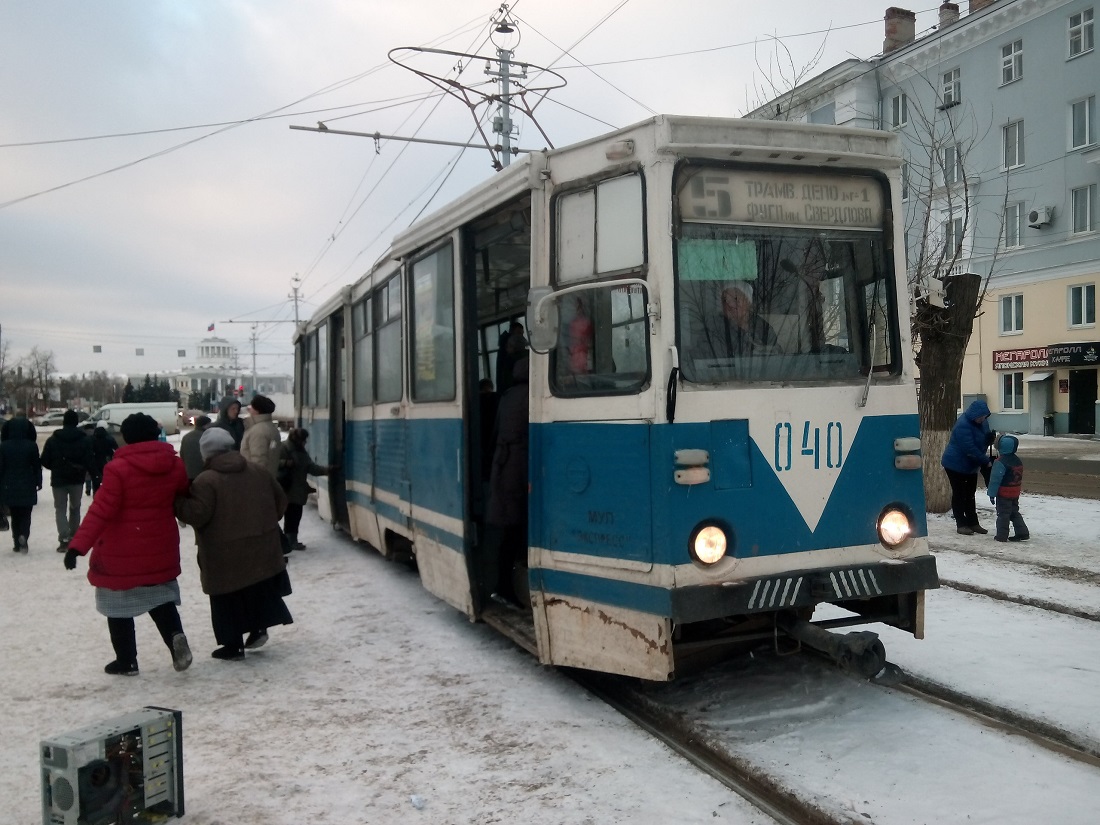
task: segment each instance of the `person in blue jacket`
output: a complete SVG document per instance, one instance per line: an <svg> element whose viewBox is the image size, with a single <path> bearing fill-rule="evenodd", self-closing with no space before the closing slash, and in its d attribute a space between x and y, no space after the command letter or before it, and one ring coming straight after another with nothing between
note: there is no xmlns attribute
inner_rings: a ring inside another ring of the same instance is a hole
<svg viewBox="0 0 1100 825"><path fill-rule="evenodd" d="M990 433L987 421L991 412L985 400L977 399L970 404L954 425L949 441L941 460L952 489L952 512L957 525L957 532L963 535L984 534L989 532L978 523L975 500L978 472L987 473L993 464L987 451Z"/></svg>
<svg viewBox="0 0 1100 825"><path fill-rule="evenodd" d="M994 463L987 489L987 493L997 512L995 539L1000 542L1011 541L1025 541L1029 539L1029 530L1019 511L1019 500L1022 488L1023 464L1017 453L1019 441L1015 436L1006 434L1000 437L997 444L999 458ZM1015 531L1010 537L1008 530L1010 522Z"/></svg>

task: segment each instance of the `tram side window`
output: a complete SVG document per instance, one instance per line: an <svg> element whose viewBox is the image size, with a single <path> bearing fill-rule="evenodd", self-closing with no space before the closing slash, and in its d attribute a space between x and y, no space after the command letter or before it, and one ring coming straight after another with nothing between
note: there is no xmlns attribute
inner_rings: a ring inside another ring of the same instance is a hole
<svg viewBox="0 0 1100 825"><path fill-rule="evenodd" d="M303 350L301 364L301 393L303 405L311 407L316 405L316 364L317 332L315 331L305 336L303 340Z"/></svg>
<svg viewBox="0 0 1100 825"><path fill-rule="evenodd" d="M592 288L569 293L560 298L558 347L551 354L552 391L561 396L636 393L649 381L648 319L646 313L646 290L638 285L615 287L593 284ZM558 196L556 203L555 250L555 282L559 285L573 285L614 274L624 277L643 277L645 262L645 217L642 175L631 174L597 182L583 189Z"/></svg>
<svg viewBox="0 0 1100 825"><path fill-rule="evenodd" d="M328 384L329 371L328 354L328 325L327 323L318 328L316 373L317 377L317 384L316 397L318 406L327 406L329 389Z"/></svg>
<svg viewBox="0 0 1100 825"><path fill-rule="evenodd" d="M455 370L455 341L453 267L452 246L448 243L434 252L414 262L410 272L412 295L411 307L413 315L410 326L413 336L411 345L412 383L412 397L414 401L440 401L454 399L456 383Z"/></svg>
<svg viewBox="0 0 1100 825"><path fill-rule="evenodd" d="M608 273L642 268L645 260L644 217L642 177L632 174L600 182L584 189L559 196L557 200L556 229L556 279L559 284L574 283Z"/></svg>
<svg viewBox="0 0 1100 825"><path fill-rule="evenodd" d="M328 390L327 349L327 323L319 325L318 329L306 336L302 364L302 399L307 406L322 406L326 403Z"/></svg>
<svg viewBox="0 0 1100 825"><path fill-rule="evenodd" d="M394 276L375 292L373 301L375 337L375 377L376 381L375 402L398 402L402 396L401 374L402 352L400 279Z"/></svg>
<svg viewBox="0 0 1100 825"><path fill-rule="evenodd" d="M561 298L558 345L551 355L551 371L555 393L562 396L635 393L645 386L649 378L646 291L639 284L614 288L596 287L571 293Z"/></svg>
<svg viewBox="0 0 1100 825"><path fill-rule="evenodd" d="M352 312L353 344L353 405L358 406L369 405L373 400L373 322L371 297L367 296L353 305Z"/></svg>

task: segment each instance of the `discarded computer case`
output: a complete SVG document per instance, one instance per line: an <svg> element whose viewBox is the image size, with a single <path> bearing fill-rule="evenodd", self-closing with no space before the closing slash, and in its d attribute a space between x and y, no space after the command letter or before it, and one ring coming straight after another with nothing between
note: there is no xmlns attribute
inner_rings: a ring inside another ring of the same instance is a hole
<svg viewBox="0 0 1100 825"><path fill-rule="evenodd" d="M42 786L43 825L128 825L163 821L168 816L182 817L184 812L182 741L182 711L147 706L141 710L42 741L40 747Z"/></svg>

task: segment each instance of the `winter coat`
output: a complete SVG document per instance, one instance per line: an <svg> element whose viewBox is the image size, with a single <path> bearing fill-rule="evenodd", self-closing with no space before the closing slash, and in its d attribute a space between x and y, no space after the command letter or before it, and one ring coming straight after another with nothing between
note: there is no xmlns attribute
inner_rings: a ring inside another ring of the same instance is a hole
<svg viewBox="0 0 1100 825"><path fill-rule="evenodd" d="M987 453L989 429L985 421L978 423L976 419L990 414L989 408L985 401L979 399L972 402L954 425L949 441L941 460L941 465L948 470L964 474L976 474L982 467L990 466L991 460Z"/></svg>
<svg viewBox="0 0 1100 825"><path fill-rule="evenodd" d="M311 489L308 483L308 475L320 476L329 474L329 468L315 464L303 446L288 440L282 443L278 460L278 476L286 493L289 503L300 505L306 504Z"/></svg>
<svg viewBox="0 0 1100 825"><path fill-rule="evenodd" d="M220 404L218 416L211 426L219 427L228 431L234 437L234 448L239 450L245 431L245 425L239 414L236 419L231 420L228 415L229 407L236 404L239 412L242 405L238 399L231 396L223 399Z"/></svg>
<svg viewBox="0 0 1100 825"><path fill-rule="evenodd" d="M1019 498L1022 489L1023 467L1022 461L1016 453L1019 441L1015 436L1005 434L998 441L999 458L994 462L987 490L988 495L992 499L999 497L1008 498Z"/></svg>
<svg viewBox="0 0 1100 825"><path fill-rule="evenodd" d="M93 463L92 445L90 437L74 425L63 427L51 435L45 443L41 456L42 466L51 471L51 487L56 487L83 484L87 473L91 471Z"/></svg>
<svg viewBox="0 0 1100 825"><path fill-rule="evenodd" d="M188 478L193 480L204 470L204 462L202 458L199 443L204 429L195 428L181 439L179 454L184 463Z"/></svg>
<svg viewBox="0 0 1100 825"><path fill-rule="evenodd" d="M523 359L515 365L513 383L501 398L497 414L497 435L490 480L490 494L487 512L487 523L497 525L521 525L527 522L528 494L528 436L529 414L527 360Z"/></svg>
<svg viewBox="0 0 1100 825"><path fill-rule="evenodd" d="M112 458L117 448L117 443L111 434L101 427L97 427L91 435L93 460L91 471L95 474L102 474L104 467Z"/></svg>
<svg viewBox="0 0 1100 825"><path fill-rule="evenodd" d="M24 422L29 429L30 439L36 441L37 435L34 424L24 414L20 414L6 421L0 427L0 441L8 440L10 428L18 422Z"/></svg>
<svg viewBox="0 0 1100 825"><path fill-rule="evenodd" d="M198 542L198 560L203 591L209 595L222 595L235 592L278 574L286 568L278 523L286 508L287 500L285 493L270 473L247 460L237 451L213 455L207 462L207 468L192 482L189 496L176 501L175 510L177 518L196 527Z"/></svg>
<svg viewBox="0 0 1100 825"><path fill-rule="evenodd" d="M180 575L179 534L173 511L173 500L187 491L188 482L184 467L172 445L156 441L131 443L119 448L104 470L103 482L69 546L81 555L91 552L88 579L95 586L115 590L125 590L172 581Z"/></svg>
<svg viewBox="0 0 1100 825"><path fill-rule="evenodd" d="M33 434L33 425L23 417L7 422L0 445L0 505L23 507L34 506L37 502L37 491L42 487L42 474L38 447Z"/></svg>
<svg viewBox="0 0 1100 825"><path fill-rule="evenodd" d="M252 423L246 430L240 444L240 450L246 459L267 469L273 477L277 474L279 461L281 441L281 434L277 426L273 423L271 414L252 413L251 417Z"/></svg>

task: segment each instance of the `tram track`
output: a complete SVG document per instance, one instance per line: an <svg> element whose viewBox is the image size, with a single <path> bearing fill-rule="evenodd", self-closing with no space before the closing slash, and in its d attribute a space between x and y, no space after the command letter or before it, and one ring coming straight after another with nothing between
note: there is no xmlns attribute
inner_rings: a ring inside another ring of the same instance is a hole
<svg viewBox="0 0 1100 825"><path fill-rule="evenodd" d="M815 805L808 798L782 786L749 760L740 759L701 736L687 721L672 711L663 712L658 705L643 700L629 685L614 678L577 670L569 674L579 685L685 759L733 791L782 825L853 825L858 822L868 825L866 817L837 817L834 813Z"/></svg>
<svg viewBox="0 0 1100 825"><path fill-rule="evenodd" d="M1095 611L1071 607L1050 600L1010 593L1001 590L940 577L940 586L961 592L978 595L1005 602L1039 609L1089 621L1100 622L1100 611Z"/></svg>
<svg viewBox="0 0 1100 825"><path fill-rule="evenodd" d="M1076 741L1072 734L1053 725L983 700L925 678L908 673L888 662L885 678L881 673L871 680L872 684L909 695L967 717L987 727L1009 735L1021 737L1047 750L1100 770L1100 747Z"/></svg>
<svg viewBox="0 0 1100 825"><path fill-rule="evenodd" d="M869 825L879 818L872 813L882 800L867 788L861 789L862 811L849 806L850 795L801 775L797 766L793 782L790 770L783 768L783 761L762 760L758 748L745 748L737 736L732 738L706 721L704 716L732 719L743 713L758 718L760 707L726 703L718 705L709 702L697 712L664 700L664 690L639 685L636 681L580 671L568 673L583 688L640 727L650 735L780 823L806 823L810 825L850 825L857 822ZM868 684L872 690L896 697L893 701L916 700L934 714L962 717L973 726L1041 750L1091 771L1100 771L1100 745L1081 738L1054 725L907 672L891 663L871 681L843 673L829 660L807 652L804 661L816 661L822 675L833 681L830 671L845 680ZM798 766L796 751L785 755L792 765ZM813 747L803 755L812 760L820 755ZM807 697L808 708L827 706ZM815 714L811 713L801 721L811 723Z"/></svg>

